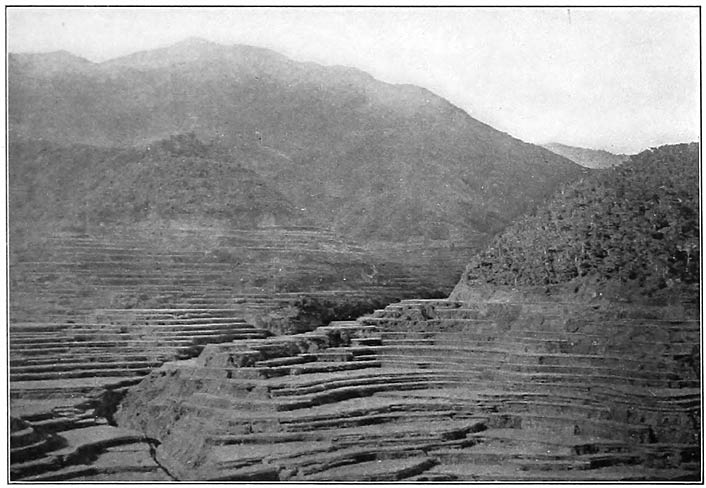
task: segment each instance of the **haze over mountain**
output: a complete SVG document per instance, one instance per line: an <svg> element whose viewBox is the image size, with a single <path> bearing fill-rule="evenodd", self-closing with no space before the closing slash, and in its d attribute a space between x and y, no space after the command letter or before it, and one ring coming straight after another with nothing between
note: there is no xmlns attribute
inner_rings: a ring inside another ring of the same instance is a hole
<svg viewBox="0 0 706 488"><path fill-rule="evenodd" d="M629 156L624 154L614 154L604 150L599 150L570 146L558 143L547 143L542 146L555 153L565 157L584 167L595 169L601 169L611 167L622 163L629 160Z"/></svg>
<svg viewBox="0 0 706 488"><path fill-rule="evenodd" d="M195 38L165 48L141 52L101 63L93 63L65 52L41 54L9 54L9 131L12 144L22 140L26 149L12 152L11 186L15 174L31 175L17 168L37 162L38 155L25 146L34 140L46 141L43 166L52 161L51 174L62 174L62 181L80 180L105 163L115 190L95 186L92 191L120 207L126 198L149 203L147 195L179 168L193 167L183 159L196 157L204 172L203 185L248 171L268 188L259 196L271 202L278 215L293 215L359 237L402 241L411 237L457 240L491 235L548 196L561 183L579 176L583 170L572 162L545 149L514 138L470 117L462 110L421 87L385 84L356 69L296 62L270 50L247 46L223 46ZM171 154L148 158L152 170L144 170L143 153L173 136L188 134L205 148L200 155ZM120 156L84 158L79 166L71 157L52 158L57 144L67 146L76 144L128 150ZM158 203L132 218L156 211L163 219L186 211L185 201L174 192L169 213ZM52 206L38 186L30 206ZM78 200L83 196L67 186L61 198ZM233 214L211 207L213 215ZM140 169L121 172L122 166Z"/></svg>

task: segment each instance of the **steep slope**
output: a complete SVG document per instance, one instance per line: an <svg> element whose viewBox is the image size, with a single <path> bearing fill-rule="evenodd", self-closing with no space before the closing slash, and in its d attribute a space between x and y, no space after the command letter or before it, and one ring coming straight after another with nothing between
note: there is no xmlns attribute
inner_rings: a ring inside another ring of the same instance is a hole
<svg viewBox="0 0 706 488"><path fill-rule="evenodd" d="M570 146L558 143L549 143L542 146L547 149L585 167L595 169L602 169L614 166L622 163L628 160L630 156L623 154L614 154L604 150L599 150Z"/></svg>
<svg viewBox="0 0 706 488"><path fill-rule="evenodd" d="M68 63L65 70L42 69L49 61L29 63L25 54L9 56L9 130L13 139L41 139L64 143L116 146L146 145L172 135L193 132L203 142L217 146L246 169L255 171L308 217L320 224L365 239L405 240L411 237L472 241L493 234L546 197L560 183L575 178L582 171L577 165L540 147L521 142L474 119L460 109L421 87L385 84L358 70L296 62L269 50L245 46L225 46L193 39L166 48L137 54L99 64L81 63L80 70Z"/></svg>
<svg viewBox="0 0 706 488"><path fill-rule="evenodd" d="M660 295L691 289L690 297L698 300L700 250L699 235L699 145L693 143L661 147L632 156L629 162L563 188L548 205L514 224L497 237L468 266L460 285L483 282L501 285L546 285L572 283L576 286L594 283L599 293L616 293L623 298L647 296L653 301Z"/></svg>

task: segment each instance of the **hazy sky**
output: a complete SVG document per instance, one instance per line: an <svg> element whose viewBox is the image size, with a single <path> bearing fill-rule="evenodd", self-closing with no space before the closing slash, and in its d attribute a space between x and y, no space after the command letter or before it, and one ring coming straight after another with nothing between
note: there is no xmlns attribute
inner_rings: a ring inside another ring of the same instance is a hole
<svg viewBox="0 0 706 488"><path fill-rule="evenodd" d="M7 47L10 52L40 52L64 49L96 62L140 50L164 46L193 35L224 44L241 43L268 47L295 59L357 67L386 82L418 84L453 102L474 117L523 140L536 143L554 142L630 153L661 144L698 140L699 132L699 17L697 8L650 8L213 8L77 8L55 9L8 8L7 13Z"/></svg>

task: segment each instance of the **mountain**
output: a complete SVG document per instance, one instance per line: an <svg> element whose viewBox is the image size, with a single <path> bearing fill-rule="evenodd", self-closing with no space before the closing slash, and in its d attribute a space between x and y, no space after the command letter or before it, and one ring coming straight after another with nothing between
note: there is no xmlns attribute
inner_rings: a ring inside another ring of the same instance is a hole
<svg viewBox="0 0 706 488"><path fill-rule="evenodd" d="M546 198L559 184L577 178L585 169L543 148L523 142L478 121L449 102L418 86L386 84L357 69L297 62L267 49L241 45L225 46L193 38L162 49L141 52L102 63L81 62L79 57L65 64L66 53L38 55L10 54L8 63L9 129L11 141L43 141L66 146L75 144L100 148L144 148L174 136L191 133L221 161L256 175L300 216L348 235L366 239L403 241L413 238L447 239L456 241L485 239ZM82 168L59 157L54 164L67 164L67 168L53 170L67 178L81 179L97 162L85 158ZM116 175L116 184L128 188L136 181L133 174ZM66 193L63 198L81 199L81 193ZM139 184L130 192L150 191Z"/></svg>
<svg viewBox="0 0 706 488"><path fill-rule="evenodd" d="M602 169L614 166L622 163L628 160L630 156L623 154L614 154L604 150L597 150L572 146L556 143L550 143L542 145L547 149L568 159L584 167L595 169Z"/></svg>
<svg viewBox="0 0 706 488"><path fill-rule="evenodd" d="M8 65L13 72L20 71L24 72L35 77L39 77L55 75L61 73L71 73L84 72L92 68L95 64L88 60L72 54L64 50L46 53L10 54L8 58Z"/></svg>
<svg viewBox="0 0 706 488"><path fill-rule="evenodd" d="M603 290L616 289L622 294L653 297L685 288L697 291L691 297L697 299L700 276L699 161L699 144L694 143L659 147L632 156L629 162L592 175L561 189L550 202L531 215L519 220L494 239L485 250L475 257L465 272L462 282L536 286L568 284L577 291L589 283Z"/></svg>

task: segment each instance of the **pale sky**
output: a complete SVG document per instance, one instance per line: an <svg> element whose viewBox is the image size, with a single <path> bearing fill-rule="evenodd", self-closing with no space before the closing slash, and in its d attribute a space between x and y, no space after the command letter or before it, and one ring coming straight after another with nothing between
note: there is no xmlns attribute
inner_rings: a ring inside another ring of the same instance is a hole
<svg viewBox="0 0 706 488"><path fill-rule="evenodd" d="M268 47L297 60L357 67L389 83L409 83L422 86L451 101L475 118L527 142L539 143L552 142L630 153L663 144L698 140L700 113L699 100L699 13L697 8L324 8L7 8L7 48L9 52L45 52L63 49L96 62L137 51L162 47L193 36L224 44L246 44Z"/></svg>

